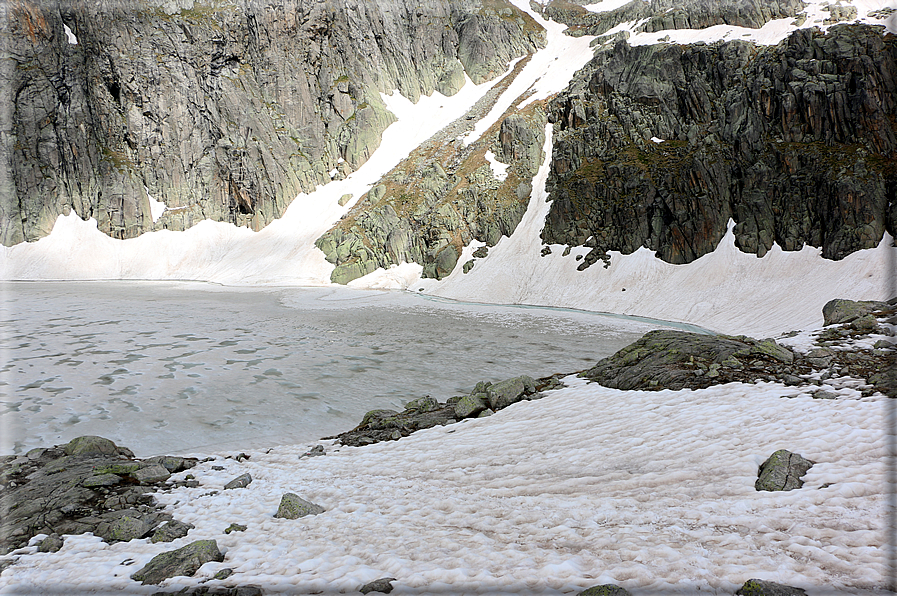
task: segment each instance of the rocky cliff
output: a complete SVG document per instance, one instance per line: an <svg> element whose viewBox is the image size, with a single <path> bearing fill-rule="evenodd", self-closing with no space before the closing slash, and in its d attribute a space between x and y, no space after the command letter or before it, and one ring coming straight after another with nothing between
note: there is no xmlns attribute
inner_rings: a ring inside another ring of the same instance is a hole
<svg viewBox="0 0 897 596"><path fill-rule="evenodd" d="M280 215L298 193L345 175L362 164L379 145L381 132L393 121L379 94L397 89L412 100L436 90L451 96L464 84L465 74L478 84L505 71L510 60L535 50L543 35L532 19L503 0L360 0L336 1L176 0L38 2L14 0L0 6L0 144L3 156L0 172L0 241L7 246L48 234L57 215L73 208L81 217L96 217L101 231L122 239L155 229L184 229L205 218L259 229ZM154 200L168 206L162 215L153 213Z"/></svg>
<svg viewBox="0 0 897 596"><path fill-rule="evenodd" d="M877 245L886 230L893 235L897 229L897 102L897 39L872 26L836 25L826 35L813 28L797 31L776 46L759 46L740 41L685 46L673 44L631 47L624 41L605 44L572 84L550 104L549 119L556 124L553 160L548 185L553 202L542 237L544 242L592 247L579 268L588 267L612 250L629 253L644 245L669 263L687 263L715 249L732 218L738 247L761 257L776 243L785 250L798 250L806 244L821 248L824 258L839 259L854 251Z"/></svg>

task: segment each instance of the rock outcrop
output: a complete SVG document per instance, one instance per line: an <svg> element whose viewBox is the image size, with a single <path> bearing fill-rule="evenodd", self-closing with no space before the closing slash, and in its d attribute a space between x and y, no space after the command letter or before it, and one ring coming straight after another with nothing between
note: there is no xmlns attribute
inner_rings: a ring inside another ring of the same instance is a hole
<svg viewBox="0 0 897 596"><path fill-rule="evenodd" d="M31 450L24 456L0 456L0 555L23 546L36 534L60 535L92 532L110 543L153 535L155 541L165 541L186 534L186 524L172 520L171 516L157 510L152 492L173 473L195 466L198 460L178 457L163 457L144 460L135 459L131 451L102 437L86 436L74 439L65 445ZM157 528L161 530L157 538L153 531Z"/></svg>
<svg viewBox="0 0 897 596"><path fill-rule="evenodd" d="M162 553L153 558L147 565L131 575L131 579L145 584L160 584L163 580L176 576L192 576L203 564L214 561L219 562L224 561L224 556L220 551L215 540L198 540L176 550Z"/></svg>
<svg viewBox="0 0 897 596"><path fill-rule="evenodd" d="M821 248L824 258L839 259L854 251L876 246L886 231L897 232L894 190L897 185L897 127L892 116L897 110L897 38L882 35L881 27L837 24L825 34L816 29L798 30L776 46L759 46L743 41L688 45L665 44L631 47L624 41L603 45L593 60L578 73L567 90L550 103L549 120L555 123L553 159L547 187L553 201L542 236L543 242L593 248L578 267L584 269L616 250L626 254L645 246L670 263L687 263L713 250L725 234L729 219L735 220L735 242L744 251L762 256L776 243L785 250L798 250L807 244Z"/></svg>
<svg viewBox="0 0 897 596"><path fill-rule="evenodd" d="M352 172L379 146L381 132L393 121L379 94L397 89L412 100L436 90L453 95L468 76L478 84L505 71L510 60L533 51L543 34L530 17L503 0L352 1L155 0L54 3L23 0L0 6L0 154L0 242L6 245L38 239L49 232L58 214L74 209L80 217L96 217L100 231L122 239L155 229L184 229L206 218L258 229L277 218L298 193ZM154 215L151 201L162 201L168 209Z"/></svg>

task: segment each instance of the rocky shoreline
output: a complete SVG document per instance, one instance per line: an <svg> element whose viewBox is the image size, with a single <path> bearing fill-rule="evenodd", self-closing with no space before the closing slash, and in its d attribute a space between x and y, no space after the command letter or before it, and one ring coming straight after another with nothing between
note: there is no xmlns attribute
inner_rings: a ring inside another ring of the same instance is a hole
<svg viewBox="0 0 897 596"><path fill-rule="evenodd" d="M808 333L792 332L777 340L695 334L678 331L653 331L578 376L618 390L702 389L724 383L770 381L803 388L815 399L837 399L831 388L847 388L861 398L880 393L896 399L894 335L897 328L897 300L882 302L831 301L824 307L824 328ZM0 506L3 510L0 537L0 573L30 551L55 552L64 545L64 536L91 532L110 544L138 539L167 542L187 536L193 526L177 520L158 505L153 493L200 485L189 473L173 481L171 476L211 460L167 456L139 459L129 450L101 437L79 437L64 445L34 449L25 454L0 457ZM496 383L481 382L468 394L439 402L427 395L408 403L404 411L376 410L367 413L356 428L328 439L354 447L400 439L422 429L490 415L519 402L541 399L547 391L564 387L563 374L536 379L524 375ZM204 562L226 560L214 540L196 540L178 549L162 553L130 577L144 584L157 584L172 576L192 576ZM783 448L770 455L757 471L756 491L791 491L802 486L801 478L815 463ZM291 519L324 513L324 508L287 492L275 517ZM802 589L751 579L736 593L745 596L804 594ZM258 585L210 589L202 586L177 593L187 594L253 595L265 593ZM360 588L361 593L389 593L396 578L382 578ZM600 585L581 592L579 596L629 594L620 586ZM247 472L226 483L221 490L246 488L253 480ZM301 457L326 456L327 449L319 444ZM234 523L224 533L246 531L246 527ZM250 457L243 453L229 457L242 462ZM223 580L230 574L224 568L214 578Z"/></svg>

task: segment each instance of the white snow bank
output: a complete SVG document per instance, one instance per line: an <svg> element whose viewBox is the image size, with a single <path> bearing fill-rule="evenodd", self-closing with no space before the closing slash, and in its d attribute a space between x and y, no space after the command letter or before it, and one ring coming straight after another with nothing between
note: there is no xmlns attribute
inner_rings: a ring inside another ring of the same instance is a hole
<svg viewBox="0 0 897 596"><path fill-rule="evenodd" d="M219 458L190 470L202 485L156 495L174 517L196 526L186 537L169 544L139 540L108 545L89 535L67 537L60 552L25 554L3 574L1 593L38 592L43 588L76 593L98 585L114 591L139 588L129 577L155 555L200 539L215 539L226 554L223 563L206 563L195 576L167 579L160 588L172 591L204 582L208 588L254 584L291 593L352 592L368 581L385 576L397 578L394 594L572 594L594 584L616 583L630 590L677 594L731 594L748 578L760 578L832 594L869 594L891 575L884 558L885 451L884 398L814 400L778 383L729 384L698 391L623 392L569 378L571 386L537 401L519 403L492 416L425 430L403 439L362 448L330 448L327 456L299 459L307 444L252 453L248 461ZM815 461L801 489L783 493L757 492L754 488L759 463L782 447ZM325 507L326 513L296 520L273 519L282 494L290 491ZM245 489L220 490L224 483L247 471L254 481ZM211 579L223 567L235 570L226 581ZM234 522L248 526L246 532L223 533Z"/></svg>
<svg viewBox="0 0 897 596"><path fill-rule="evenodd" d="M584 5L584 8L593 13L599 13L611 11L624 6L633 2L635 0L598 0L598 2Z"/></svg>
<svg viewBox="0 0 897 596"><path fill-rule="evenodd" d="M155 198L150 195L148 189L144 187L150 207L151 218L154 223L163 215L167 208L167 206L164 202L156 200Z"/></svg>

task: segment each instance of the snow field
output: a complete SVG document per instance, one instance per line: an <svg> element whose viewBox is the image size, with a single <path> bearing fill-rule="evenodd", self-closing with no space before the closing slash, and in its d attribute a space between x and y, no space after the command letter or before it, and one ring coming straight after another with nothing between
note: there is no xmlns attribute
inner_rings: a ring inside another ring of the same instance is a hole
<svg viewBox="0 0 897 596"><path fill-rule="evenodd" d="M405 439L361 448L329 447L327 456L297 460L307 446L278 447L242 463L221 458L190 470L202 484L158 496L176 518L197 526L188 536L170 544L151 544L144 539L109 546L90 536L68 537L60 553L27 555L5 572L2 593L28 586L83 587L87 582L121 590L137 585L126 578L159 553L198 539L214 538L226 553L225 562L206 564L194 578L175 577L162 584L167 590L197 584L226 566L236 571L227 581L210 580L208 586L258 584L273 590L331 593L356 590L364 583L383 576L397 577L395 594L425 594L450 585L450 593L571 593L597 583L617 583L634 592L730 594L747 579L755 577L803 587L810 593L861 593L881 586L887 576L882 548L884 492L884 398L813 400L777 383L730 384L697 391L621 392L570 377L567 387L537 401L521 403L487 418L421 431ZM817 462L806 475L804 488L784 493L756 492L753 486L760 462L782 447ZM328 509L324 514L295 520L273 519L282 493L293 492ZM247 471L254 479L247 489L220 491L224 483ZM233 522L248 525L246 532L222 533Z"/></svg>

